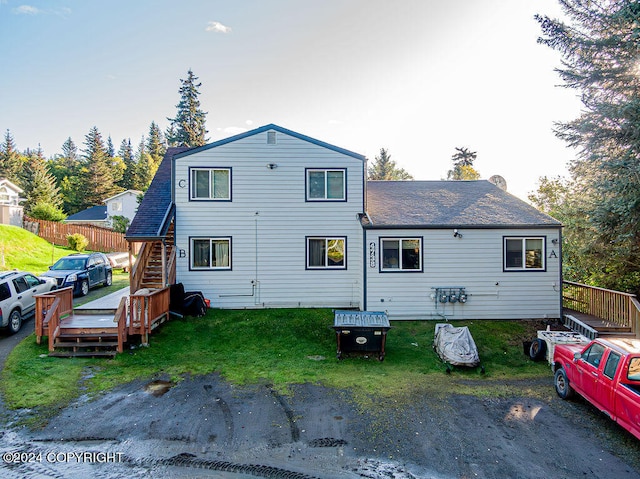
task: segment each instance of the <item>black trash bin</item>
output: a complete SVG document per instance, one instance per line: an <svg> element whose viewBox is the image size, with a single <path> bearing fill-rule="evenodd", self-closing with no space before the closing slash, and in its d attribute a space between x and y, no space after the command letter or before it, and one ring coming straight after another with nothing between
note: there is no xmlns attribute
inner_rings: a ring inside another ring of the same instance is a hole
<svg viewBox="0 0 640 479"><path fill-rule="evenodd" d="M337 310L334 317L334 329L336 333L337 347L337 355L338 359L342 359L345 353L357 352L368 355L377 355L379 360L383 362L385 355L385 347L387 331L391 328L386 312L380 312Z"/></svg>

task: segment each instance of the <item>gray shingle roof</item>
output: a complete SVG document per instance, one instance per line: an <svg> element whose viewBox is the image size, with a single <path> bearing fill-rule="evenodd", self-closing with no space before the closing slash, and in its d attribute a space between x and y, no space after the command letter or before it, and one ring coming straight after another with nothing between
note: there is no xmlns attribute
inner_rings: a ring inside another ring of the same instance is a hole
<svg viewBox="0 0 640 479"><path fill-rule="evenodd" d="M369 227L424 227L428 228L443 227L512 227L549 226L560 227L561 223L549 216L540 212L532 206L485 180L477 181L367 181L367 212L373 224Z"/></svg>
<svg viewBox="0 0 640 479"><path fill-rule="evenodd" d="M134 218L126 233L126 239L135 241L147 239L160 238L166 232L162 229L166 226L165 221L170 215L172 207L171 189L172 161L173 156L189 149L184 147L173 147L168 149L149 187L146 192Z"/></svg>
<svg viewBox="0 0 640 479"><path fill-rule="evenodd" d="M67 217L65 221L103 221L107 220L107 208L105 204L101 206L96 206L90 207L84 210L74 214Z"/></svg>

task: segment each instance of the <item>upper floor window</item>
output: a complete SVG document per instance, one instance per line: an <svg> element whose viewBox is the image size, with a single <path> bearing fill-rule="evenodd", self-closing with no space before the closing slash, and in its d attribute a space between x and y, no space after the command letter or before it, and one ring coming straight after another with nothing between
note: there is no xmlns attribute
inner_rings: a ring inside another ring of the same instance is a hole
<svg viewBox="0 0 640 479"><path fill-rule="evenodd" d="M515 270L540 271L545 270L545 241L544 237L504 237L504 270L509 271Z"/></svg>
<svg viewBox="0 0 640 479"><path fill-rule="evenodd" d="M346 201L346 183L345 179L346 173L346 169L306 169L306 197L307 201Z"/></svg>
<svg viewBox="0 0 640 479"><path fill-rule="evenodd" d="M382 261L381 266L381 271L397 272L400 271L412 271L416 272L422 270L422 238L383 238L381 241Z"/></svg>
<svg viewBox="0 0 640 479"><path fill-rule="evenodd" d="M191 168L191 184L190 199L195 200L231 200L231 168Z"/></svg>

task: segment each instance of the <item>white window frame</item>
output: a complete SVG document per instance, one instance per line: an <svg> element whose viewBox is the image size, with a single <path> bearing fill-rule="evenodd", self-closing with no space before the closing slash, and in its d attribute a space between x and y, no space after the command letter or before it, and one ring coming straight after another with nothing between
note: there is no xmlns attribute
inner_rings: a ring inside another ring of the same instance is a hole
<svg viewBox="0 0 640 479"><path fill-rule="evenodd" d="M379 240L380 244L379 248L380 252L380 272L399 272L406 273L423 272L423 237L380 237ZM402 246L404 241L418 241L419 246L418 259L418 268L405 268L403 264L402 252L403 248ZM398 252L398 267L393 267L385 266L385 256L384 258L385 250L384 243L388 241L394 241L398 242L399 251Z"/></svg>
<svg viewBox="0 0 640 479"><path fill-rule="evenodd" d="M515 271L519 272L546 271L546 237L542 236L505 236L503 239L503 271L508 272ZM535 241L541 241L541 249L540 253L541 267L528 267L526 259L527 253L527 241ZM508 254L507 243L510 241L521 241L521 252L520 265L516 266L510 266L508 263Z"/></svg>
<svg viewBox="0 0 640 479"><path fill-rule="evenodd" d="M189 167L190 193L190 201L231 201L231 194L232 196L231 185L232 172L231 168L221 167ZM202 171L208 171L209 175L209 192L208 196L197 196L196 191L196 184L195 173ZM227 195L223 197L215 197L216 184L215 179L215 173L222 171L227 172L227 182L226 186L227 190Z"/></svg>
<svg viewBox="0 0 640 479"><path fill-rule="evenodd" d="M306 269L311 270L342 270L347 269L347 238L339 236L326 237L320 236L311 236L306 238ZM311 266L310 255L311 251L310 242L313 241L325 241L324 252L324 266ZM329 260L329 250L330 252L329 243L332 241L343 241L343 256L342 265L331 266Z"/></svg>
<svg viewBox="0 0 640 479"><path fill-rule="evenodd" d="M347 176L345 168L307 168L305 173L306 185L306 201L312 202L323 201L331 201L342 202L346 201ZM328 173L333 173L338 172L342 174L342 193L340 198L328 198L329 184L329 177ZM324 173L324 197L311 197L311 187L310 174L313 173Z"/></svg>
<svg viewBox="0 0 640 479"><path fill-rule="evenodd" d="M230 270L232 269L232 237L191 237L190 240L189 266L190 270L199 271L207 271ZM196 248L195 243L197 241L209 241L209 256L208 260L209 266L198 266L194 265ZM215 243L222 243L226 242L228 246L227 257L227 265L221 266L213 266L214 260L213 255Z"/></svg>

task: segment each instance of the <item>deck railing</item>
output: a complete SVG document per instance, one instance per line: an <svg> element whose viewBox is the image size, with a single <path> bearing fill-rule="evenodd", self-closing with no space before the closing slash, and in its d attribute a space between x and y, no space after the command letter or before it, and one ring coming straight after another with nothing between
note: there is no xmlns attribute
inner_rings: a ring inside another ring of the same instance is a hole
<svg viewBox="0 0 640 479"><path fill-rule="evenodd" d="M143 344L148 344L148 336L152 330L159 324L169 318L169 312L170 288L164 288L159 290L150 290L147 292L140 291L135 294L130 295L130 311L129 334L137 334L141 335Z"/></svg>
<svg viewBox="0 0 640 479"><path fill-rule="evenodd" d="M127 325L127 315L128 313L127 306L129 298L125 296L121 298L121 299L118 307L114 316L114 320L117 324L118 334L118 339L117 352L122 353L124 349L124 344L126 343L128 335L127 334L128 330Z"/></svg>
<svg viewBox="0 0 640 479"><path fill-rule="evenodd" d="M49 350L53 351L53 343L59 332L59 323L61 318L73 312L73 288L69 287L58 290L51 291L45 294L35 295L36 302L35 323L34 327L35 331L37 344L40 344L42 336L48 336L49 340Z"/></svg>
<svg viewBox="0 0 640 479"><path fill-rule="evenodd" d="M153 242L143 243L139 250L137 259L130 271L130 293L132 294L141 288L145 269L150 255L153 248Z"/></svg>
<svg viewBox="0 0 640 479"><path fill-rule="evenodd" d="M572 309L581 313L589 314L623 327L628 328L637 335L640 331L640 303L634 294L610 290L567 281L563 281L563 308Z"/></svg>

